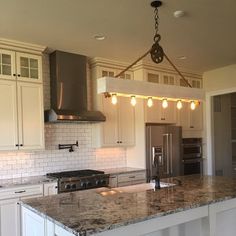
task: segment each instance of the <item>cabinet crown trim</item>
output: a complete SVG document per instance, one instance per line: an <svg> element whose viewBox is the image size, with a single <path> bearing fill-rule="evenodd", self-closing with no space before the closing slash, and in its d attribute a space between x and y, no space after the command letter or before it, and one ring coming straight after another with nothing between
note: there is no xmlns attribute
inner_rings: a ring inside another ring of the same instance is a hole
<svg viewBox="0 0 236 236"><path fill-rule="evenodd" d="M28 43L3 38L0 38L0 48L14 50L24 52L34 53L40 54L45 51L47 47L45 46L39 45Z"/></svg>

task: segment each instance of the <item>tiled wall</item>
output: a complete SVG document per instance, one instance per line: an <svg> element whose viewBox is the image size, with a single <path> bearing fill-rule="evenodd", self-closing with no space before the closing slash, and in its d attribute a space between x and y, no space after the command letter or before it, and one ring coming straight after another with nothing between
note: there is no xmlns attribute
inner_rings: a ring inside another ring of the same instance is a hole
<svg viewBox="0 0 236 236"><path fill-rule="evenodd" d="M102 169L104 168L121 167L126 166L126 150L121 148L108 148L98 149L92 148L92 132L93 124L60 123L62 124L45 124L45 138L46 150L42 151L26 152L0 152L0 178L6 178L26 176L41 175L46 173L64 170L68 170L90 168ZM44 106L46 110L50 107L50 92L49 69L48 57L44 55L43 62L44 95ZM70 153L68 150L58 150L58 143L73 143L78 139L79 148L75 148L75 152Z"/></svg>

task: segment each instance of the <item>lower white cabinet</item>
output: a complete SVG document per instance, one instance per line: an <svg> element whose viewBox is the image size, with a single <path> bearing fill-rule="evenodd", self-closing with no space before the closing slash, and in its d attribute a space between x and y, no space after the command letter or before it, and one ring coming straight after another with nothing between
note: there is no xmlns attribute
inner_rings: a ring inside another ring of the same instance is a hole
<svg viewBox="0 0 236 236"><path fill-rule="evenodd" d="M44 191L43 189L44 193L44 196L54 195L58 193L58 186L57 182L51 182L53 183L48 183L44 184Z"/></svg>
<svg viewBox="0 0 236 236"><path fill-rule="evenodd" d="M145 183L146 181L146 171L138 171L134 172L126 173L122 174L118 174L110 175L109 182L109 187L116 188L114 187L119 187L131 185Z"/></svg>
<svg viewBox="0 0 236 236"><path fill-rule="evenodd" d="M19 200L19 198L14 198L16 199L4 200L0 201L0 235L3 236L19 236L20 234L20 223L19 218L20 220L19 207L20 207L17 203Z"/></svg>
<svg viewBox="0 0 236 236"><path fill-rule="evenodd" d="M22 235L20 236L73 236L75 235L71 233L62 228L43 217L31 211L24 207L21 207L21 212L22 222L21 220L22 228Z"/></svg>
<svg viewBox="0 0 236 236"><path fill-rule="evenodd" d="M44 195L50 195L57 194L57 182L51 182L53 183L48 183L35 185L25 186L13 188L5 189L0 190L0 236L21 236L20 219L21 215L20 214L20 205L17 203L21 200L36 197L40 197ZM32 229L25 229L27 233L26 235L35 236L42 236L40 229L38 229L38 225L40 224L40 220L36 221L39 223ZM34 220L30 215L27 222Z"/></svg>

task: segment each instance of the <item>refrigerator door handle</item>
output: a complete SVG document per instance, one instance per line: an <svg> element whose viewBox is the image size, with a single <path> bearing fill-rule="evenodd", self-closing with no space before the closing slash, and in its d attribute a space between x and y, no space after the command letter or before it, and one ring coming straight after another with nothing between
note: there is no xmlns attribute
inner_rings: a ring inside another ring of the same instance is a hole
<svg viewBox="0 0 236 236"><path fill-rule="evenodd" d="M169 164L170 166L169 159L169 142L168 138L169 134L163 134L163 143L166 144L162 146L164 146L164 151L166 162L166 172L168 176L169 174L169 168L170 170Z"/></svg>
<svg viewBox="0 0 236 236"><path fill-rule="evenodd" d="M170 173L173 174L173 140L172 133L170 133L169 136L170 141L169 144L169 152L170 166Z"/></svg>

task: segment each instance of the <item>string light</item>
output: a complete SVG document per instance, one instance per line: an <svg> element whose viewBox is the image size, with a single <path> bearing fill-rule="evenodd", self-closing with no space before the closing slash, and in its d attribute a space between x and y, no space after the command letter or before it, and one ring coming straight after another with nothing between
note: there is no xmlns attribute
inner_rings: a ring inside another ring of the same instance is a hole
<svg viewBox="0 0 236 236"><path fill-rule="evenodd" d="M147 105L148 107L152 107L153 105L153 101L152 97L149 97L147 101Z"/></svg>
<svg viewBox="0 0 236 236"><path fill-rule="evenodd" d="M112 94L112 96L111 101L113 105L116 105L117 103L117 95L116 94Z"/></svg>
<svg viewBox="0 0 236 236"><path fill-rule="evenodd" d="M196 106L195 102L193 100L192 102L191 100L190 105L191 110L195 110Z"/></svg>
<svg viewBox="0 0 236 236"><path fill-rule="evenodd" d="M162 102L162 106L165 110L168 106L168 102L167 99L163 99Z"/></svg>
<svg viewBox="0 0 236 236"><path fill-rule="evenodd" d="M137 102L136 103L136 99L135 96L131 96L131 105L134 106L135 106Z"/></svg>
<svg viewBox="0 0 236 236"><path fill-rule="evenodd" d="M182 109L183 105L181 100L178 100L177 103L177 108L178 110Z"/></svg>

